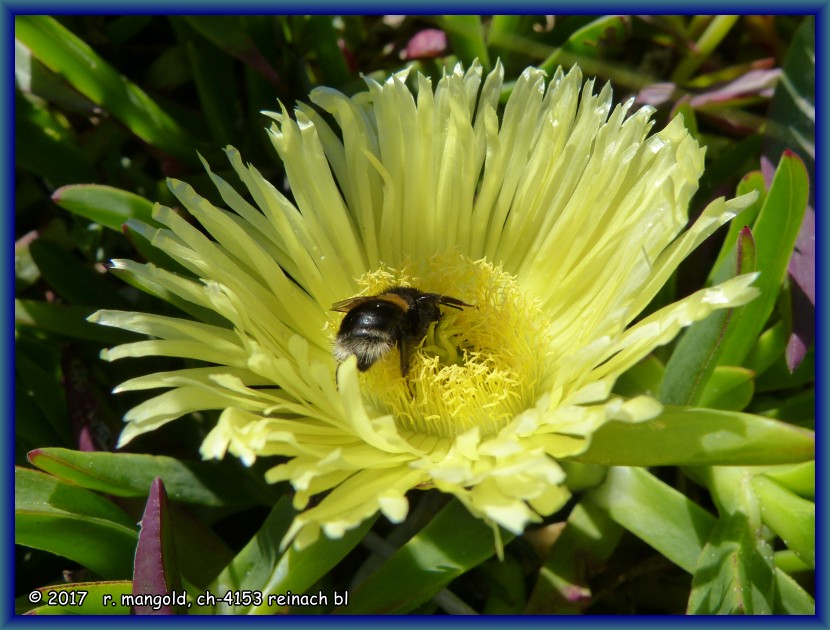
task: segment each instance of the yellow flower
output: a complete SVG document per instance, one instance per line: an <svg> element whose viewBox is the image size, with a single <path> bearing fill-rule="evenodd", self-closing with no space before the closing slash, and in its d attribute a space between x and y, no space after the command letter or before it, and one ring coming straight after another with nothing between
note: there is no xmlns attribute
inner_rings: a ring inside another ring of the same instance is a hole
<svg viewBox="0 0 830 630"><path fill-rule="evenodd" d="M755 297L749 275L698 292L633 323L687 254L753 200L748 197L713 202L686 232L687 208L703 169L703 152L678 118L652 136L649 107L625 117L633 102L613 106L608 84L595 95L577 67L546 82L544 73L530 67L518 79L501 117L496 113L503 80L501 66L485 77L478 63L466 71L459 65L434 86L419 74L414 98L404 71L380 84L367 78L368 91L351 97L320 87L309 98L338 124L333 129L314 108L300 104L292 118L285 110L272 114L271 140L286 169L292 201L229 148L227 154L253 204L212 172L211 176L229 210L217 208L182 182L173 181L170 188L203 231L166 207L157 207L154 216L165 228L133 225L194 275L187 277L127 260L112 261L116 269L195 313L210 313L213 322L102 310L93 317L99 323L145 333L154 338L105 350L104 359L161 355L201 360L207 366L149 375L124 382L116 391L169 388L128 412L120 444L192 411L221 409L219 421L201 445L203 458L222 458L228 451L250 465L257 457L282 456L267 475L269 481L289 480L300 512L284 541L303 548L324 534L335 538L379 511L394 523L406 518L410 489L435 487L456 497L474 514L514 532L560 508L570 496L558 460L582 452L595 429L612 418L636 422L659 415L660 403L646 396L625 400L611 394L616 377L684 327L717 309L738 306ZM396 349L361 373L353 356L337 366L331 351L343 314L330 310L333 303L359 295L374 295L396 284L450 296L475 306L447 309L412 354L409 375L402 377ZM310 497L325 492L321 502L306 510Z"/></svg>

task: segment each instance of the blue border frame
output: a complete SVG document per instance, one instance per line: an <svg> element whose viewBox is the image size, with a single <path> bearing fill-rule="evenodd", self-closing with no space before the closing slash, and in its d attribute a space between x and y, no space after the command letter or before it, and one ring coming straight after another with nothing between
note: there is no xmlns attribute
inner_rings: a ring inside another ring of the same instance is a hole
<svg viewBox="0 0 830 630"><path fill-rule="evenodd" d="M5 243L13 245L14 238L14 63L14 15L25 14L181 14L342 13L343 5L332 1L276 2L246 0L226 9L224 3L208 3L191 0L131 2L117 5L100 1L66 2L0 1L0 26L5 53L2 110L4 137L11 140L3 143L2 191L6 210L0 219ZM727 627L733 624L794 625L827 626L827 546L821 536L817 536L816 616L808 618L732 618L720 620L693 618L638 617L631 621L624 617L541 618L525 617L459 619L396 617L395 624L452 626L470 623L489 625L512 623L582 627L607 627L612 625L712 624ZM741 14L758 13L760 8L776 14L812 14L816 16L816 112L828 112L827 84L826 77L828 53L827 35L830 31L830 0L782 3L732 2L726 7L712 0L671 7L671 12L677 14L699 14L732 12ZM818 246L817 263L816 327L817 377L816 409L818 448L817 461L817 533L827 532L827 433L823 420L828 419L826 394L828 337L823 325L826 309L828 253ZM4 257L2 279L5 299L2 311L3 336L0 342L4 372L0 395L6 415L3 455L6 471L14 462L14 361L14 318L13 314L14 262L10 254ZM391 12L418 14L445 13L480 13L488 7L499 8L498 4L456 0L450 3L437 2L394 4L366 1L349 4L347 13L368 14ZM667 6L643 1L626 4L584 0L576 6L552 2L519 2L509 7L511 13L542 13L555 9L561 13L606 13L621 9L630 14L654 12ZM815 187L817 236L822 244L828 242L828 203L826 150L828 143L826 117L816 116L817 151ZM14 584L14 565L13 476L9 475L0 486L0 499L4 508L0 528L2 547L2 577L6 584ZM66 625L113 623L113 618L78 617L24 618L14 616L13 590L0 594L0 624L44 623ZM133 619L132 623L225 623L221 618L180 617L175 619ZM319 618L280 618L277 624L307 627L325 623ZM359 621L340 617L336 624L387 624L390 619L361 617Z"/></svg>

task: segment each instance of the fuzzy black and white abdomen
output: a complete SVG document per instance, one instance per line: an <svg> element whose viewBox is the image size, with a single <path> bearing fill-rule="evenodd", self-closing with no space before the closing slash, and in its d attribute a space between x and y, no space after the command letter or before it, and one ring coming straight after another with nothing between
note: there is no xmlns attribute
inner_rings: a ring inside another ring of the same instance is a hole
<svg viewBox="0 0 830 630"><path fill-rule="evenodd" d="M394 348L400 342L400 329L403 313L396 305L384 302L376 302L359 306L348 312L341 323L340 329L336 337L333 352L335 358L338 362L342 362L352 355L356 355L358 369L364 371Z"/></svg>

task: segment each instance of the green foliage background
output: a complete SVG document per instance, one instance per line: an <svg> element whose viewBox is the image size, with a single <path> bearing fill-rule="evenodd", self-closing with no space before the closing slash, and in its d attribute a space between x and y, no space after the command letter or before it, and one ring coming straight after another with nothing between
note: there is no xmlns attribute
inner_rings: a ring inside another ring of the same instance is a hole
<svg viewBox="0 0 830 630"><path fill-rule="evenodd" d="M812 341L815 267L812 202L814 128L815 26L811 16L18 16L15 21L16 229L15 373L17 590L19 610L37 613L129 613L129 609L101 606L101 595L135 592L136 586L164 590L261 593L350 592L349 606L280 607L242 598L167 612L256 614L271 613L772 613L812 614L815 563L814 356ZM711 316L625 375L616 386L620 394L650 393L669 406L664 426L606 426L579 462L566 462L575 502L517 539L503 532L504 559L495 558L492 532L455 503L428 492L412 496L414 508L405 523L368 522L339 541L322 540L301 553L277 549L293 515L287 487L264 485L260 468L246 469L236 461L193 461L212 418L198 414L136 440L123 452L111 453L125 411L142 399L133 394L109 395L114 386L135 375L176 367L177 361L158 358L102 365L99 350L136 337L85 322L100 307L179 314L177 307L105 273L107 260L124 257L176 266L123 224L131 217L151 222L152 201L175 205L164 178L181 178L209 197L212 187L197 154L216 167L225 163L220 150L231 143L278 186L285 176L267 140L261 110L292 106L318 84L353 93L363 88L361 74L380 79L409 63L430 76L477 57L487 69L501 59L509 85L525 66L580 65L586 75L613 82L616 98L654 104L658 126L679 112L707 152L707 169L689 214L694 215L716 196L759 190L757 205L693 254L651 307L655 308L740 271L761 270L762 297L737 312ZM35 588L91 593L82 605L34 606L26 594ZM154 552L165 562L145 562Z"/></svg>

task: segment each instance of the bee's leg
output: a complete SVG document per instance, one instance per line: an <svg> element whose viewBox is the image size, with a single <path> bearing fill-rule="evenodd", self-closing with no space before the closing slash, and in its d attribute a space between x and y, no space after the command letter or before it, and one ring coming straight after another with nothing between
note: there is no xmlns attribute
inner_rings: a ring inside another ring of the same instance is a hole
<svg viewBox="0 0 830 630"><path fill-rule="evenodd" d="M405 378L408 374L410 366L410 345L404 335L401 335L398 339L398 345L400 357L400 364L401 376Z"/></svg>
<svg viewBox="0 0 830 630"><path fill-rule="evenodd" d="M412 344L404 337L402 337L399 343L399 347L401 362L400 367L401 371L401 375L406 384L407 389L411 397L414 398L415 394L413 390L411 381L408 377L410 366Z"/></svg>

